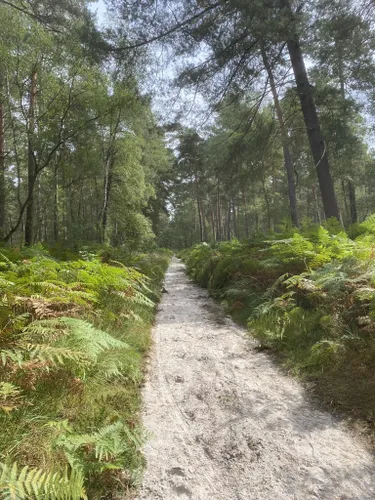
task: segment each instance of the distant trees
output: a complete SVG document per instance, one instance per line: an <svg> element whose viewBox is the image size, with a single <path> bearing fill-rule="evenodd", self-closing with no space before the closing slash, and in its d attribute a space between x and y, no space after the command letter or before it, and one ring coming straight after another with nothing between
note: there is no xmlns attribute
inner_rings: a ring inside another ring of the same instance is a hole
<svg viewBox="0 0 375 500"><path fill-rule="evenodd" d="M115 61L105 64L110 55L107 43L97 29L85 3L77 0L55 1L43 0L33 3L15 2L0 2L0 23L1 29L0 52L0 239L4 242L32 244L36 242L76 244L87 242L117 241L137 246L152 238L151 223L143 214L161 173L168 168L168 156L163 137L151 113L149 100L139 94L135 71L127 68L114 72ZM157 155L157 162L149 159L149 148L154 148Z"/></svg>
<svg viewBox="0 0 375 500"><path fill-rule="evenodd" d="M156 231L165 245L169 238L187 242L249 237L255 232L276 230L282 224L301 226L307 218L320 222L332 217L345 226L357 222L373 210L373 155L368 146L369 120L374 111L375 72L374 67L375 36L371 4L346 0L312 0L308 3L291 0L241 2L237 0L217 1L158 1L108 0L114 25L100 32L84 0L47 0L0 2L0 240L5 243L30 245L41 240L49 243L106 242L140 247L153 239ZM207 125L199 130L189 127L169 127L171 150L166 147L164 132L152 114L150 98L140 94L140 80L149 69L155 54L149 48L154 44L168 44L168 57L178 56L176 87L190 87L210 104L211 115Z"/></svg>
<svg viewBox="0 0 375 500"><path fill-rule="evenodd" d="M325 86L334 87L338 83L342 102L349 101L345 89L350 84L352 89L374 88L371 59L374 52L374 40L371 13L371 6L349 0L314 0L308 4L289 0L242 2L231 0L224 2L195 2L182 0L177 2L150 2L142 7L143 11L134 10L132 2L114 2L127 23L132 16L135 35L131 46L158 41L168 43L180 57L185 54L186 60L178 80L179 85L192 86L211 100L214 111L219 111L228 95L235 99L241 99L250 94L257 96L248 113L249 121L268 102L271 92L282 145L288 190L290 220L294 225L299 226L295 172L297 159L293 157L290 141L292 133L282 100L288 88L293 87L300 104L294 103L295 111L302 113L309 152L305 151L313 162L311 169L315 171L324 217L342 219L337 192L344 185L352 223L358 219L353 170L348 159L345 176L342 164L338 168L333 148L332 136L328 138L327 120L322 121L326 108L319 95L319 87ZM311 60L321 68L321 74L311 68ZM305 59L308 55L310 76L306 68ZM251 126L245 133L251 136ZM347 128L353 130L348 121ZM300 137L305 134L300 130Z"/></svg>

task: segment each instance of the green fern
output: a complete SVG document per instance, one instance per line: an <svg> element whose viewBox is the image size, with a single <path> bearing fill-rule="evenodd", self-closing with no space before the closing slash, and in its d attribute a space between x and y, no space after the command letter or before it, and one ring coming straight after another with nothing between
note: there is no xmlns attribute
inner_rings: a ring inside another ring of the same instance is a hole
<svg viewBox="0 0 375 500"><path fill-rule="evenodd" d="M126 470L128 478L138 474L142 462L140 448L144 436L138 428L139 389L142 378L142 356L149 343L149 329L168 257L132 255L121 263L103 263L92 252L82 255L85 259L60 262L50 257L45 249L38 248L25 252L8 252L12 260L0 255L0 378L0 423L6 431L2 436L2 452L4 457L14 457L14 453L23 458L26 468L7 463L1 466L0 498L29 499L85 499L83 487L84 481L91 499L107 494L118 486L119 470ZM48 463L55 464L59 472L43 469L37 468ZM69 474L63 469L65 465L75 472ZM124 475L124 489L130 484ZM132 422L132 431L125 423Z"/></svg>
<svg viewBox="0 0 375 500"><path fill-rule="evenodd" d="M88 456L91 456L91 469L96 470L103 471L107 469L121 469L125 465L124 460L130 449L140 450L143 441L141 436L131 431L124 422L120 421L101 428L91 434L77 434L68 429L68 432L62 432L55 442L55 445L63 450L71 467L77 470L84 470L87 466Z"/></svg>
<svg viewBox="0 0 375 500"><path fill-rule="evenodd" d="M74 500L87 499L83 484L84 480L83 476L80 472L72 471L69 476L68 471L52 471L48 472L44 470L35 468L31 468L27 466L20 468L14 462L12 465L4 464L0 464L0 495L3 500L25 500L29 499L44 500Z"/></svg>
<svg viewBox="0 0 375 500"><path fill-rule="evenodd" d="M3 367L10 361L16 364L21 368L31 361L47 363L50 368L54 366L68 366L74 370L75 366L80 373L90 366L97 363L99 355L105 351L127 349L128 345L105 332L97 329L90 323L73 318L60 318L52 320L35 321L24 328L22 341L18 341L13 350L1 350L0 355ZM36 343L35 340L44 340L46 343ZM112 366L113 374L115 368ZM120 371L119 364L117 368Z"/></svg>

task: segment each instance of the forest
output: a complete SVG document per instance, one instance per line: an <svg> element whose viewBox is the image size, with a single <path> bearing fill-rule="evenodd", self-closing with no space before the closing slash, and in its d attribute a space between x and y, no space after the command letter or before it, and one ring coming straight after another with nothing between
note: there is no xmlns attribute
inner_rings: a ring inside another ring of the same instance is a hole
<svg viewBox="0 0 375 500"><path fill-rule="evenodd" d="M164 276L174 252L184 261L192 278L217 298L223 309L258 338L261 350L271 350L288 373L313 383L321 403L363 423L373 443L375 416L375 340L375 16L373 0L100 0L0 0L0 423L0 497L16 499L132 498L145 465L141 449L148 436L141 424L140 410L145 361L151 344L151 330L162 294Z"/></svg>

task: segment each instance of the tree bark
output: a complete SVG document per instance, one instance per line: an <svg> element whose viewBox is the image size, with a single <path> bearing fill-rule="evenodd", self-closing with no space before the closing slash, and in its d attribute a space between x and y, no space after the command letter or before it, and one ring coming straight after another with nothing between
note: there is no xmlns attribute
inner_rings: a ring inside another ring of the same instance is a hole
<svg viewBox="0 0 375 500"><path fill-rule="evenodd" d="M271 213L270 202L269 198L265 184L265 180L263 177L262 182L262 184L264 197L266 208L267 216L267 220L268 232L272 233L272 220Z"/></svg>
<svg viewBox="0 0 375 500"><path fill-rule="evenodd" d="M5 232L6 210L6 203L5 198L6 194L5 177L5 143L4 116L4 102L3 83L0 75L0 239L4 238Z"/></svg>
<svg viewBox="0 0 375 500"><path fill-rule="evenodd" d="M106 162L104 182L104 189L103 204L101 212L101 242L104 243L106 238L107 227L108 217L108 213L110 194L112 185L114 160L113 155L112 147L111 144L108 150Z"/></svg>
<svg viewBox="0 0 375 500"><path fill-rule="evenodd" d="M249 219L247 209L247 202L246 197L244 192L242 192L242 200L244 208L244 220L245 234L248 239L249 236Z"/></svg>
<svg viewBox="0 0 375 500"><path fill-rule="evenodd" d="M340 220L339 210L336 198L333 180L331 175L325 140L321 131L319 119L314 101L311 87L309 82L298 35L294 34L287 41L287 45L296 83L308 136L310 147L315 164L325 215L327 219L333 217ZM293 14L289 0L280 0L282 8L287 11L293 23Z"/></svg>
<svg viewBox="0 0 375 500"><path fill-rule="evenodd" d="M230 241L231 239L232 234L231 229L231 203L230 199L228 199L228 203L227 220L227 240Z"/></svg>
<svg viewBox="0 0 375 500"><path fill-rule="evenodd" d="M222 239L222 232L221 213L221 201L220 196L219 189L218 187L217 198L217 241L221 241Z"/></svg>
<svg viewBox="0 0 375 500"><path fill-rule="evenodd" d="M53 239L56 244L59 240L59 201L58 192L57 165L56 165L54 170L53 185L53 192L54 190L53 197Z"/></svg>
<svg viewBox="0 0 375 500"><path fill-rule="evenodd" d="M234 201L232 200L233 219L233 229L235 238L239 238L238 230L237 217L236 206Z"/></svg>
<svg viewBox="0 0 375 500"><path fill-rule="evenodd" d="M206 242L207 240L207 226L206 222L204 206L204 203L201 198L200 200L201 216L202 221L202 225L203 241Z"/></svg>
<svg viewBox="0 0 375 500"><path fill-rule="evenodd" d="M356 197L354 181L350 178L348 178L348 190L350 209L350 219L352 223L356 223L358 221L357 212ZM344 111L346 111L345 100L346 99L345 84L344 70L343 61L343 56L342 52L338 46L337 50L338 54L338 67L340 87L340 92L344 108ZM352 169L352 165L349 165L349 169ZM345 205L346 203L346 197L345 199Z"/></svg>
<svg viewBox="0 0 375 500"><path fill-rule="evenodd" d="M216 227L215 214L214 207L212 207L211 210L211 225L213 241L215 242L217 241L216 234Z"/></svg>
<svg viewBox="0 0 375 500"><path fill-rule="evenodd" d="M271 66L269 63L263 40L260 43L262 57L264 65L268 75L270 85L275 107L277 117L279 124L284 156L284 165L287 175L288 193L291 219L294 226L299 227L299 223L295 183L294 168L292 158L290 151L287 129L285 124L284 117L277 92L275 81Z"/></svg>
<svg viewBox="0 0 375 500"><path fill-rule="evenodd" d="M28 201L26 209L25 228L25 245L29 246L33 244L34 240L34 189L37 174L36 169L33 146L33 141L35 130L35 110L36 104L37 82L37 71L34 69L31 75L30 88L29 113L28 134L28 172L27 185Z"/></svg>
<svg viewBox="0 0 375 500"><path fill-rule="evenodd" d="M347 199L346 187L344 179L342 179L341 182L342 189L344 202L345 210L345 212L347 220L350 220L350 215Z"/></svg>
<svg viewBox="0 0 375 500"><path fill-rule="evenodd" d="M315 205L315 211L316 215L315 218L315 222L319 223L320 224L322 223L319 206L318 199L316 191L316 187L317 186L313 185L312 190L314 203Z"/></svg>
<svg viewBox="0 0 375 500"><path fill-rule="evenodd" d="M43 240L43 219L42 192L41 179L41 175L39 175L37 180L36 187L37 198L36 207L36 233L35 238L37 242L39 242Z"/></svg>
<svg viewBox="0 0 375 500"><path fill-rule="evenodd" d="M203 240L204 242L203 229L202 213L201 209L200 200L198 196L197 198L197 207L198 213L199 231L199 240L202 244Z"/></svg>
<svg viewBox="0 0 375 500"><path fill-rule="evenodd" d="M350 179L348 179L348 186L349 198L350 208L351 222L353 223L357 223L358 221L356 198L356 196L355 187L353 181Z"/></svg>

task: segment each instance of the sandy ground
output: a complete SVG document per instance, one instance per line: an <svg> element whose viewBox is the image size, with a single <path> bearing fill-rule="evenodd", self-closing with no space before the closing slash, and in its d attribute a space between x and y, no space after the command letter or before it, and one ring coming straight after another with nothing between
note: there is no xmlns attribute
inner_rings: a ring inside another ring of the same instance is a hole
<svg viewBox="0 0 375 500"><path fill-rule="evenodd" d="M164 295L153 334L155 343L144 393L144 408L143 421L151 436L145 448L147 468L139 498L143 500L173 499L216 500L311 500L371 500L375 499L375 468L373 458L361 442L329 414L317 410L309 403L302 387L294 380L282 374L267 354L256 351L254 343L245 336L245 331L226 318L206 292L195 285L186 277L183 264L174 258L167 274L165 287L170 292Z"/></svg>

